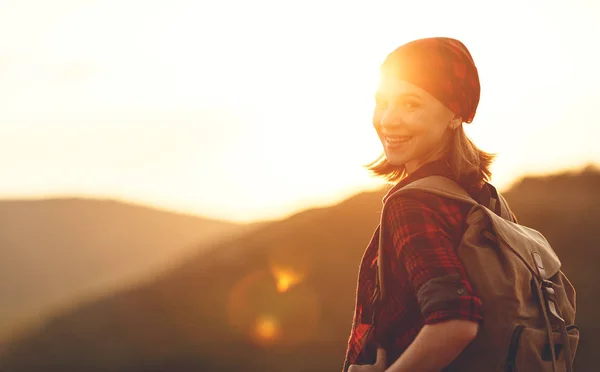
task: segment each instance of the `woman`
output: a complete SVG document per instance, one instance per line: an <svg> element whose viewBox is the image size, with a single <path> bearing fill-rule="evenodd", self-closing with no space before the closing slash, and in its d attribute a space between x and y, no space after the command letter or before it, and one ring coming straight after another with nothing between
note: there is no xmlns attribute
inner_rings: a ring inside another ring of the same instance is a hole
<svg viewBox="0 0 600 372"><path fill-rule="evenodd" d="M483 317L481 300L474 291L455 252L463 231L469 205L423 192L417 192L408 197L402 196L392 199L382 220L386 231L384 250L390 252L393 281L390 298L385 307L377 310L377 327L372 329L373 306L371 298L375 289L377 266L378 228L366 250L360 266L355 313L343 371L440 371L454 360L475 337ZM413 41L398 48L387 57L381 67L381 80L376 96L373 124L383 145L384 153L368 167L374 174L396 183L384 200L399 188L425 176L442 175L456 181L476 200L486 202L496 191L487 182L491 178L490 165L494 156L479 149L467 138L462 125L473 120L479 102L480 88L477 69L467 48L458 40L447 38L428 38ZM392 333L383 345L375 342L384 330Z"/></svg>

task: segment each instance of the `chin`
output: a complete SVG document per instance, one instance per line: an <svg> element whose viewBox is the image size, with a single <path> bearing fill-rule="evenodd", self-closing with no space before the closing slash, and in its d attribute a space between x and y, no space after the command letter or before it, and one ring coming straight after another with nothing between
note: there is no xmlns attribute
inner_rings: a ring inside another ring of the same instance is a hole
<svg viewBox="0 0 600 372"><path fill-rule="evenodd" d="M407 162L407 161L411 159L407 159L403 157L394 156L388 157L386 155L386 159L388 162L389 163L394 166L404 166Z"/></svg>

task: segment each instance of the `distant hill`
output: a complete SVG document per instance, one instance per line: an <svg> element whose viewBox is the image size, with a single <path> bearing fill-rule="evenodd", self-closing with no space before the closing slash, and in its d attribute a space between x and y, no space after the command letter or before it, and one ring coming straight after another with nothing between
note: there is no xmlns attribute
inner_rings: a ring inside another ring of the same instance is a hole
<svg viewBox="0 0 600 372"><path fill-rule="evenodd" d="M10 345L0 364L8 372L52 370L69 371L296 371L340 371L351 323L358 265L364 250L378 222L383 191L358 195L332 207L309 210L282 221L274 222L187 260L184 264L144 285L109 296L58 316L37 331ZM576 363L577 371L595 371L594 346L600 343L600 331L594 316L600 309L600 274L596 269L599 252L596 234L600 227L600 173L594 169L574 174L564 174L540 178L526 178L504 194L521 223L540 230L548 237L563 261L563 268L578 290L578 323L582 331L582 344Z"/></svg>
<svg viewBox="0 0 600 372"><path fill-rule="evenodd" d="M207 245L229 234L245 231L248 227L227 222L168 212L141 206L109 200L72 199L24 200L0 200L0 337L18 328L22 323L39 321L48 311L60 306L72 305L73 301L123 288L134 281L156 274L157 270L166 268L202 246Z"/></svg>

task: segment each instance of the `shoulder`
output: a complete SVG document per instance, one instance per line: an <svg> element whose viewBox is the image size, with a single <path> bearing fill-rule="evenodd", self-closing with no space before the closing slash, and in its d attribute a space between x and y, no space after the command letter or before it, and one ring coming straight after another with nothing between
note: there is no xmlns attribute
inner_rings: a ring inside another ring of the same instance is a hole
<svg viewBox="0 0 600 372"><path fill-rule="evenodd" d="M456 216L464 214L465 210L465 204L459 201L430 193L420 190L413 190L396 193L392 195L386 200L383 213L387 216L393 217L409 214L414 217L420 215L436 219L451 219Z"/></svg>
<svg viewBox="0 0 600 372"><path fill-rule="evenodd" d="M407 234L437 231L443 230L447 232L455 231L466 215L467 211L464 204L458 201L432 194L419 190L412 190L409 192L403 192L390 196L386 202L382 214L382 222L384 226L388 226L396 232L403 232Z"/></svg>

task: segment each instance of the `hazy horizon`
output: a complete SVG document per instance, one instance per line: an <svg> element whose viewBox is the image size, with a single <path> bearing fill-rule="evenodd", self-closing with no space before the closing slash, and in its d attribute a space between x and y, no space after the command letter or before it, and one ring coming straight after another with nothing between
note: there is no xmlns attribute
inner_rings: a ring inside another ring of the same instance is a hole
<svg viewBox="0 0 600 372"><path fill-rule="evenodd" d="M386 0L357 4L335 1L277 2L272 1L230 2L157 1L150 4L139 1L0 1L0 33L11 36L0 40L0 129L3 141L0 151L0 198L92 197L122 200L192 214L240 222L281 218L313 206L332 204L356 193L382 186L362 168L382 151L370 120L379 62L395 47L414 38L443 35L461 39L471 51L479 71L482 87L481 101L474 123L466 126L467 133L484 150L497 153L493 181L502 190L524 175L546 174L600 163L600 147L594 143L600 132L595 106L600 90L600 57L592 47L600 37L600 29L596 25L600 4L578 1L563 4L510 1L489 9L477 1L400 3Z"/></svg>
<svg viewBox="0 0 600 372"><path fill-rule="evenodd" d="M218 215L210 215L201 211L196 212L185 208L175 208L156 203L139 201L117 197L98 195L70 194L50 194L41 196L35 195L20 197L0 198L0 202L7 201L14 201L18 202L27 201L36 201L40 202L52 200L62 200L77 199L93 201L122 203L136 207L141 207L163 212L209 219L218 220L235 223L256 223L267 222L286 219L297 213L303 212L312 208L327 207L343 202L346 199L364 192L376 191L378 186L374 188L367 188L346 194L342 194L331 199L300 206L294 209L287 210L283 209L277 212L272 217L252 219L240 219L221 217ZM517 183L526 177L533 177L559 175L565 172L572 173L570 172L579 173L591 167L600 171L600 163L588 163L581 166L547 172L525 174L522 178L518 178L507 184L499 191L503 192L508 191ZM380 187L386 187L382 183Z"/></svg>

